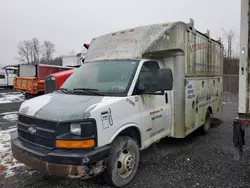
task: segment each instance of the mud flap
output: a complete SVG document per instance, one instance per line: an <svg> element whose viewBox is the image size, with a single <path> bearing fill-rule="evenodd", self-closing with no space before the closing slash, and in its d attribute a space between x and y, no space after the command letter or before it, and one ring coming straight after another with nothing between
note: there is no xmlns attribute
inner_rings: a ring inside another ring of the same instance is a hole
<svg viewBox="0 0 250 188"><path fill-rule="evenodd" d="M233 123L233 142L235 151L234 158L236 160L240 160L242 158L243 152L243 146L245 145L245 141L244 138L245 134L244 125L239 123L241 122L237 119L235 119Z"/></svg>

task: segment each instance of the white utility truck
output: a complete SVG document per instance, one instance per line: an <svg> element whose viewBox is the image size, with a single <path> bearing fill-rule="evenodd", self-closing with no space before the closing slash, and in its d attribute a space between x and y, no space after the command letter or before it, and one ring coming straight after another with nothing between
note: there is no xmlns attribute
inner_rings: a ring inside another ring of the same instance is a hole
<svg viewBox="0 0 250 188"><path fill-rule="evenodd" d="M0 87L13 87L13 81L15 76L17 76L18 69L17 67L7 66L9 67L5 67L5 68L0 70Z"/></svg>
<svg viewBox="0 0 250 188"><path fill-rule="evenodd" d="M221 43L210 38L209 31L205 34L194 29L193 20L189 23L179 22L149 25L110 33L93 39L88 49L84 63L81 67L75 70L58 91L31 99L23 102L19 110L19 115L17 125L17 131L12 136L12 151L15 158L30 167L57 176L90 178L104 171L105 179L118 187L128 184L135 176L139 162L139 150L145 149L154 143L165 137L183 138L199 128L203 133L207 133L210 127L212 114L222 112L223 60L223 48Z"/></svg>
<svg viewBox="0 0 250 188"><path fill-rule="evenodd" d="M249 101L250 93L249 89L250 85L249 68L250 43L250 17L249 13L250 9L250 0L241 0L241 14L240 37L240 46L241 54L240 52L239 74L239 93L238 95L239 99L238 110L238 114L233 123L233 141L236 151L235 159L238 160L241 158L243 151L243 147L245 144L244 138L245 134L245 128L250 125L250 99Z"/></svg>

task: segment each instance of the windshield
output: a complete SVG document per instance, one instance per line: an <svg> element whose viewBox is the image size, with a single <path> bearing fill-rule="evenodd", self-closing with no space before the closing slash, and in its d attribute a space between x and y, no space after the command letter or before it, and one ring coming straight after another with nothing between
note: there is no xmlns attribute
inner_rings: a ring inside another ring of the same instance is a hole
<svg viewBox="0 0 250 188"><path fill-rule="evenodd" d="M96 93L108 94L113 95L125 95L128 91L133 78L137 67L140 61L132 60L114 60L112 61L101 61L86 63L82 65L74 71L72 75L68 78L61 88L66 89L70 91L81 91L79 90L88 91L93 91Z"/></svg>

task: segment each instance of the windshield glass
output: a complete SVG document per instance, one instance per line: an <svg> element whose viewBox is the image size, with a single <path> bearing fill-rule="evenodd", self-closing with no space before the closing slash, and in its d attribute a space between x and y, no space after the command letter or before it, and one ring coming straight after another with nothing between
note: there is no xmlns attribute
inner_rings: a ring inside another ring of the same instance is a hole
<svg viewBox="0 0 250 188"><path fill-rule="evenodd" d="M137 67L140 61L132 60L114 60L112 61L101 61L86 63L82 65L74 71L72 75L65 81L61 88L73 91L81 91L79 90L88 91L93 91L96 93L119 95L125 95L128 91L133 78Z"/></svg>

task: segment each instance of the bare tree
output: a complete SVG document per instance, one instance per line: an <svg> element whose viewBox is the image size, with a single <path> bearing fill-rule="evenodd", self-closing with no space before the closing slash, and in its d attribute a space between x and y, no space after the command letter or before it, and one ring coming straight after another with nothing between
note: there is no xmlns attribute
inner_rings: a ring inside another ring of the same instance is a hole
<svg viewBox="0 0 250 188"><path fill-rule="evenodd" d="M55 51L55 46L52 42L48 41L44 41L43 48L43 60L49 62L53 59L52 56Z"/></svg>
<svg viewBox="0 0 250 188"><path fill-rule="evenodd" d="M18 61L24 63L31 64L31 60L32 62L30 55L31 51L30 53L30 46L29 41L25 41L27 40L20 42L18 45L18 53L19 57L16 59L20 60Z"/></svg>
<svg viewBox="0 0 250 188"><path fill-rule="evenodd" d="M37 64L41 62L41 56L43 61L44 62L48 62L52 60L52 55L55 51L55 47L54 44L49 41L45 41L43 45L42 46L37 38L32 38L32 40L25 40L19 43L17 47L18 49L18 58L17 58L19 62L30 64Z"/></svg>
<svg viewBox="0 0 250 188"><path fill-rule="evenodd" d="M40 57L42 52L42 48L37 38L33 38L31 42L30 40L30 45L31 51L33 58L33 60L34 64L38 64L40 61Z"/></svg>
<svg viewBox="0 0 250 188"><path fill-rule="evenodd" d="M231 29L230 28L227 32L225 29L222 29L224 33L224 35L227 45L226 44L227 48L226 48L224 53L225 53L226 58L231 59L236 57L232 57L238 53L234 54L233 48L234 44L233 43L235 36L235 31Z"/></svg>
<svg viewBox="0 0 250 188"><path fill-rule="evenodd" d="M18 56L19 54L18 60L23 63L34 64L35 64L39 63L42 50L40 45L38 39L34 38L31 40L25 40L19 43L18 46Z"/></svg>

